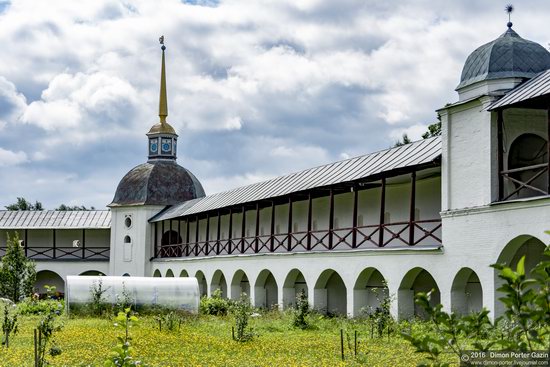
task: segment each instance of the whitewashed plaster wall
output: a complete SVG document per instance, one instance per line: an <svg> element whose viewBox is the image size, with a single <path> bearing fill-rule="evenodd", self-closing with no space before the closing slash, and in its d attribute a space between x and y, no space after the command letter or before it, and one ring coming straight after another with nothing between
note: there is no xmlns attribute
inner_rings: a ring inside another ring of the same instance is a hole
<svg viewBox="0 0 550 367"><path fill-rule="evenodd" d="M150 267L150 259L153 255L154 231L148 220L154 215L164 208L164 206L139 206L117 207L112 208L110 251L110 260L109 275L116 275L120 276L126 274L133 276L143 276L151 274ZM131 218L132 224L128 228L125 223L126 218ZM124 242L127 235L131 242Z"/></svg>

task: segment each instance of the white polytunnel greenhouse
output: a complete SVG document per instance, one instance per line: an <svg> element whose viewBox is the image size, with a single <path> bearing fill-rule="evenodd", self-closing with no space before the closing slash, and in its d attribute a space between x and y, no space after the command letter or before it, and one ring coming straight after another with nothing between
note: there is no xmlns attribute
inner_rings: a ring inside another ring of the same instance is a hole
<svg viewBox="0 0 550 367"><path fill-rule="evenodd" d="M150 277L104 276L67 276L65 300L67 312L71 313L79 310L94 302L94 293L96 297L96 303L99 297L101 303L110 305L123 304L132 305L133 310L160 309L198 313L200 299L199 286L197 279L193 277L168 278Z"/></svg>

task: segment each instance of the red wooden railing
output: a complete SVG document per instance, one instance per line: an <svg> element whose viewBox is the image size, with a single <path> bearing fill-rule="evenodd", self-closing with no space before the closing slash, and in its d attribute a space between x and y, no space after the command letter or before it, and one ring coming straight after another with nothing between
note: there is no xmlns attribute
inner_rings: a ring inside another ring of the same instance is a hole
<svg viewBox="0 0 550 367"><path fill-rule="evenodd" d="M164 245L158 248L156 257L191 257L253 253L325 251L353 249L409 247L421 244L441 245L441 218L432 220L420 220L412 222L401 222L334 229L305 231L282 234L264 235L218 240L194 242L179 244Z"/></svg>
<svg viewBox="0 0 550 367"><path fill-rule="evenodd" d="M37 246L36 246L31 247L26 247L25 251L27 258L35 260L81 260L104 261L108 261L110 257L110 247L88 247L84 248L70 247ZM6 248L0 248L0 257L4 256Z"/></svg>

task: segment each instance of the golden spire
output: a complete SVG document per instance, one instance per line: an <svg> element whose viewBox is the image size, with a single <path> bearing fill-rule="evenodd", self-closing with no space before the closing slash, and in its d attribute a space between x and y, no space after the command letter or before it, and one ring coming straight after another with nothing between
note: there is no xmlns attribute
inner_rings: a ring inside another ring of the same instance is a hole
<svg viewBox="0 0 550 367"><path fill-rule="evenodd" d="M165 121L168 115L167 98L166 82L165 59L165 55L164 36L161 36L159 39L161 46L162 53L161 70L160 97L159 95L159 112L160 122L152 126L148 134L167 133L176 134L175 130Z"/></svg>
<svg viewBox="0 0 550 367"><path fill-rule="evenodd" d="M160 95L159 102L159 115L161 124L166 122L166 118L168 115L167 99L166 84L165 60L165 50L166 48L164 44L164 36L162 36L158 39L161 45L162 52L161 73Z"/></svg>

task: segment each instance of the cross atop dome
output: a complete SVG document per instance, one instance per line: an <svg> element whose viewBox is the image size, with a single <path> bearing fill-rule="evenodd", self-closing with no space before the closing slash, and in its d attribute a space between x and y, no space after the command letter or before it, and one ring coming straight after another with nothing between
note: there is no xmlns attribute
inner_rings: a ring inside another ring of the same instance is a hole
<svg viewBox="0 0 550 367"><path fill-rule="evenodd" d="M176 153L177 135L174 129L166 120L168 113L167 99L166 82L165 53L166 48L164 44L164 35L159 38L162 52L161 67L161 77L159 103L159 122L152 126L147 135L149 139L149 160L156 159L176 159Z"/></svg>

